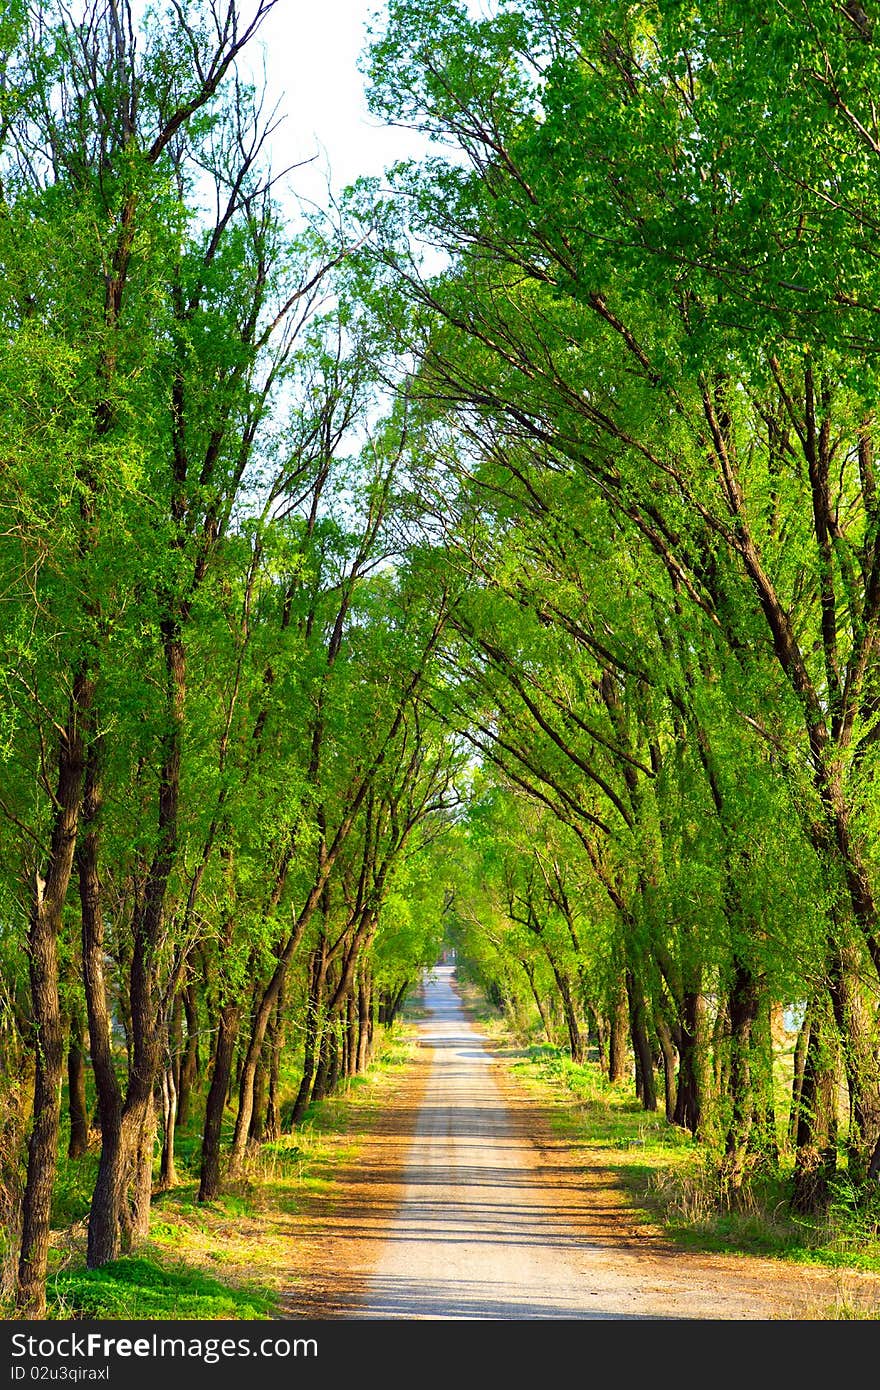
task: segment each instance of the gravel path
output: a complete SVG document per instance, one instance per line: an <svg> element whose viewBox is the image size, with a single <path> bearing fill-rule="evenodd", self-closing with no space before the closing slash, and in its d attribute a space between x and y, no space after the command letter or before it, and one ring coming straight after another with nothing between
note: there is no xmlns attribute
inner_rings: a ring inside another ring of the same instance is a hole
<svg viewBox="0 0 880 1390"><path fill-rule="evenodd" d="M595 1153L555 1136L541 1108L512 1082L462 1008L450 967L437 967L425 981L418 1061L390 1096L381 1129L369 1137L355 1168L339 1175L336 1193L313 1216L308 1235L309 1272L287 1301L287 1316L399 1319L755 1319L816 1317L838 1302L880 1305L880 1278L743 1257L701 1255L678 1251L655 1231L634 1221L610 1170L595 1166Z"/></svg>

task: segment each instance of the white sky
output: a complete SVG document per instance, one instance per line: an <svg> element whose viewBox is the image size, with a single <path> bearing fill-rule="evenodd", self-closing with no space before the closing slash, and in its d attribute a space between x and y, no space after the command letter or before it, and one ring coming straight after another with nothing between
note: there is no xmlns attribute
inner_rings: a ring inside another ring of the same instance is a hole
<svg viewBox="0 0 880 1390"><path fill-rule="evenodd" d="M368 112L365 97L365 79L358 68L358 60L366 47L366 25L373 15L384 10L383 0L279 0L252 43L251 63L265 62L270 106L278 100L285 119L272 141L272 163L274 171L317 154L315 162L293 174L293 186L299 195L325 204L328 182L336 194L361 174L379 175L395 160L424 154L427 142L412 132L381 125Z"/></svg>

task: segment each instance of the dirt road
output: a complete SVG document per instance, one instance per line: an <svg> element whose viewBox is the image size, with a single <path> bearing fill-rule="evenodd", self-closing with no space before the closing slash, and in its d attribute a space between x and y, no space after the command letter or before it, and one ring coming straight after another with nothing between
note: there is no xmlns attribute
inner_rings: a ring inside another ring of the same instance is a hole
<svg viewBox="0 0 880 1390"><path fill-rule="evenodd" d="M749 1319L821 1316L823 1308L842 1302L880 1306L880 1280L847 1272L787 1266L768 1260L683 1253L631 1218L610 1170L597 1169L589 1153L555 1137L540 1110L514 1088L463 1011L449 967L438 967L425 982L418 1063L389 1102L386 1123L369 1141L356 1168L340 1175L337 1191L324 1212L315 1216L310 1239L311 1274L286 1305L290 1316L401 1319L489 1319L660 1318Z"/></svg>

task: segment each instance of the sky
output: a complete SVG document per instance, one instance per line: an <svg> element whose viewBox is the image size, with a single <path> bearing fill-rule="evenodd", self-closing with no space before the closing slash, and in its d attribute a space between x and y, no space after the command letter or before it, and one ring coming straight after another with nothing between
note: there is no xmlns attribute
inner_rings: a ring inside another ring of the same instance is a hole
<svg viewBox="0 0 880 1390"><path fill-rule="evenodd" d="M367 112L364 79L357 62L367 44L366 25L373 15L383 11L382 0L279 0L252 43L249 59L242 66L265 63L270 107L277 101L285 118L272 140L272 167L277 171L300 160L317 158L293 175L293 185L299 195L325 205L328 185L336 193L360 175L379 175L395 160L425 153L425 138L397 128L384 126Z"/></svg>

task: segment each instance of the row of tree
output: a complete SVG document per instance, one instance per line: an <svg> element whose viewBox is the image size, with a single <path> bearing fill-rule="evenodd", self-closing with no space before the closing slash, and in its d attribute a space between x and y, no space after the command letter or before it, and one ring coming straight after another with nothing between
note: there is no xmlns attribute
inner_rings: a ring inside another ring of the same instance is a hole
<svg viewBox="0 0 880 1390"><path fill-rule="evenodd" d="M620 1074L619 1035L628 1032L643 1104L655 1107L659 1062L670 1119L720 1144L734 1186L757 1152L774 1152L770 1017L802 1022L794 1075L795 1203L806 1209L823 1200L838 1161L837 1124L843 1123L848 1181L863 1193L880 1177L880 1090L877 747L880 728L880 517L876 472L878 243L876 83L880 60L873 22L861 6L649 3L591 4L511 0L476 18L468 7L396 0L372 56L374 110L433 135L439 155L395 171L396 197L383 203L377 270L418 363L411 464L459 585L443 646L448 680L435 708L470 744L490 781L476 856L496 910L495 941L471 927L487 982L508 995L514 974L543 1007L534 972L541 966L574 1057L583 1053L585 1018L614 1076Z"/></svg>
<svg viewBox="0 0 880 1390"><path fill-rule="evenodd" d="M399 562L395 497L401 430L376 423L383 343L346 284L357 236L320 219L290 228L263 151L274 121L236 74L236 60L273 4L259 0L246 16L235 0L172 7L137 26L126 0L81 6L4 6L0 229L2 352L2 850L6 1221L18 1238L14 1288L20 1310L42 1316L66 1058L73 1155L97 1140L100 1156L88 1223L88 1263L112 1261L148 1226L151 1187L175 1182L174 1125L201 1108L200 1199L217 1195L226 1137L230 1170L240 1169L250 1143L279 1134L281 1054L294 1021L302 1073L292 1115L368 1059L378 1012L388 1020L437 935L426 889L410 856L427 823L448 810L455 759L423 702L422 689L445 617L442 595L426 604L419 575ZM237 1100L232 1137L223 1128L231 1098ZM161 1157L154 1173L157 1111L161 1111ZM26 1170L16 1182L27 1132Z"/></svg>

